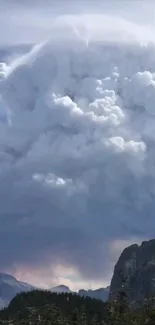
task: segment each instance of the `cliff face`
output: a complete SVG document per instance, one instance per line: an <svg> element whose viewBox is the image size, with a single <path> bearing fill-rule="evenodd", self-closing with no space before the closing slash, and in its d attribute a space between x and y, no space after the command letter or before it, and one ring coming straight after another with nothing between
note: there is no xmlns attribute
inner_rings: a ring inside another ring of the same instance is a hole
<svg viewBox="0 0 155 325"><path fill-rule="evenodd" d="M130 303L134 303L140 301L142 301L149 296L155 295L155 239L148 241L144 242L139 246L135 244L128 247L123 251L114 269L114 274L111 281L109 299L116 299L116 293L124 287L128 297Z"/></svg>

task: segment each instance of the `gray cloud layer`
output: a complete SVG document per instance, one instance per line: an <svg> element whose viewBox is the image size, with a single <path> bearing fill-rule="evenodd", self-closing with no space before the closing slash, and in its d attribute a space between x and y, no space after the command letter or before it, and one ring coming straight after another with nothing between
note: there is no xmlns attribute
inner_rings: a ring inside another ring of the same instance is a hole
<svg viewBox="0 0 155 325"><path fill-rule="evenodd" d="M10 270L14 264L36 266L47 265L52 262L53 267L59 262L76 267L83 276L91 279L102 278L109 272L110 246L117 239L145 238L154 236L155 175L154 171L155 113L155 45L139 43L145 35L137 28L135 34L135 25L120 22L115 20L115 33L111 26L112 20L105 16L106 25L101 29L100 19L104 17L96 17L93 21L97 26L93 34L91 28L92 18L88 19L88 29L78 20L76 25L70 20L68 26L64 20L57 22L50 41L36 47L27 55L16 60L8 67L1 65L1 108L0 121L0 236L1 240L0 257L2 269ZM106 38L112 42L107 43Z"/></svg>

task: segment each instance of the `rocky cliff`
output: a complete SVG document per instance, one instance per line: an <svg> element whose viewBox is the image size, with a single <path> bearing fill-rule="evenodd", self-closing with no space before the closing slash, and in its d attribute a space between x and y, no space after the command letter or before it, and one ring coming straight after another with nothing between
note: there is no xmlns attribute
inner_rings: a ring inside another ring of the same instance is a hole
<svg viewBox="0 0 155 325"><path fill-rule="evenodd" d="M128 247L123 251L114 269L114 273L111 281L109 299L116 299L116 293L124 288L127 294L130 303L141 302L146 298L155 295L155 238L154 240L146 241L139 246L135 244Z"/></svg>

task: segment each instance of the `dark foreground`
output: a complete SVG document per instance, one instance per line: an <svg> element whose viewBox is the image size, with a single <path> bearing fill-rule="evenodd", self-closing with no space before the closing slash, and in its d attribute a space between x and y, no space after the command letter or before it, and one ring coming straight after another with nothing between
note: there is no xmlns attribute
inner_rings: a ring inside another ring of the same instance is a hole
<svg viewBox="0 0 155 325"><path fill-rule="evenodd" d="M145 305L137 310L129 308L126 301L123 296L119 296L117 302L113 302L105 303L99 300L92 299L88 297L84 298L77 295L67 294L57 294L49 292L41 291L36 290L28 293L22 293L16 296L11 302L8 308L6 308L0 312L0 324L9 324L22 325L27 324L54 325L95 325L141 325L148 324L150 325L155 324L155 315L154 300L150 299L146 300Z"/></svg>

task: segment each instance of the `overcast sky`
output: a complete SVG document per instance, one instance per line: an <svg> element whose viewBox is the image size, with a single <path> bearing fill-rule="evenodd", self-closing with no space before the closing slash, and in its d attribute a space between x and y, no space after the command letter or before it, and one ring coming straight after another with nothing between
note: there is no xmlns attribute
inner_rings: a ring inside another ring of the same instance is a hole
<svg viewBox="0 0 155 325"><path fill-rule="evenodd" d="M129 244L154 237L155 174L154 170L155 146L155 63L153 2L145 1L90 1L48 2L22 3L18 1L0 1L0 45L28 43L37 43L37 46L23 57L10 54L9 66L1 65L0 141L0 233L1 243L0 250L1 270L15 274L20 279L42 286L52 286L63 283L76 290L82 287L91 288L108 285L112 274L114 265L122 249Z"/></svg>
<svg viewBox="0 0 155 325"><path fill-rule="evenodd" d="M154 5L154 1L137 0L131 1L125 0L113 0L109 1L103 0L78 0L80 1L72 0L60 0L56 1L48 0L22 1L16 0L1 0L0 5L0 43L29 42L37 42L44 39L50 34L53 23L53 19L61 14L81 14L86 13L88 14L101 13L120 16L128 19L134 21L139 24L148 24L151 28L155 21Z"/></svg>

